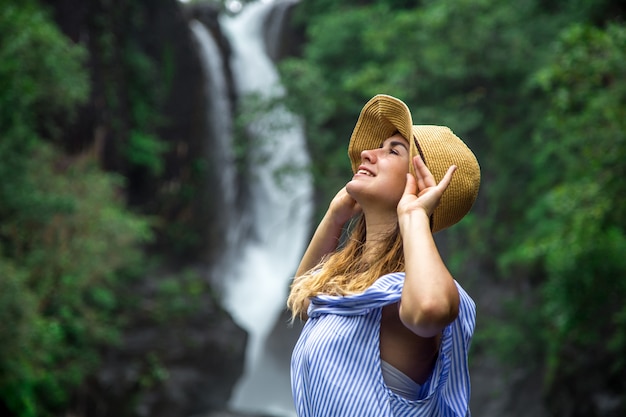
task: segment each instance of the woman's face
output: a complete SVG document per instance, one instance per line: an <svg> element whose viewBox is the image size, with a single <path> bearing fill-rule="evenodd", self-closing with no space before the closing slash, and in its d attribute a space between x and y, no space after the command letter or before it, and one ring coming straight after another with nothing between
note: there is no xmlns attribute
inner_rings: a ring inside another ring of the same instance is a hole
<svg viewBox="0 0 626 417"><path fill-rule="evenodd" d="M409 170L409 162L410 158L409 143L399 134L395 134L384 141L380 148L361 151L361 165L346 188L348 192L362 207L366 208L370 205L377 205L387 209L395 209L403 193L406 183L406 175Z"/></svg>

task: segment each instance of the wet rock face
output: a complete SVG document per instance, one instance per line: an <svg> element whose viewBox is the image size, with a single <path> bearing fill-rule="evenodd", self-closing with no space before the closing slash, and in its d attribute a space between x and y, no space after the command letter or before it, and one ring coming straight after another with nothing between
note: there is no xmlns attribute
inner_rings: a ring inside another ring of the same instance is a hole
<svg viewBox="0 0 626 417"><path fill-rule="evenodd" d="M138 304L118 346L103 353L103 362L99 369L79 390L76 394L72 412L76 415L95 417L116 416L181 417L200 415L227 408L227 402L233 388L243 371L247 335L222 308L214 297L207 294L195 300L194 311L181 314L169 314L157 304L163 300L153 290L158 287L160 278L152 278L134 288Z"/></svg>

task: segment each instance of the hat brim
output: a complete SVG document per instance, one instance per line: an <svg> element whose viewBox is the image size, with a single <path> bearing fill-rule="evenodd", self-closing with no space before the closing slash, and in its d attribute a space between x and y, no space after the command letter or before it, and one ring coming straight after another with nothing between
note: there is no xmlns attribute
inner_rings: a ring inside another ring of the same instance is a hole
<svg viewBox="0 0 626 417"><path fill-rule="evenodd" d="M385 140L398 131L405 139L409 140L412 135L412 119L410 111L405 103L394 97L387 95L379 94L374 97L365 104L362 110L352 133L348 149L348 153L351 161L353 173L356 173L361 162L361 152L364 150L375 149L381 146Z"/></svg>

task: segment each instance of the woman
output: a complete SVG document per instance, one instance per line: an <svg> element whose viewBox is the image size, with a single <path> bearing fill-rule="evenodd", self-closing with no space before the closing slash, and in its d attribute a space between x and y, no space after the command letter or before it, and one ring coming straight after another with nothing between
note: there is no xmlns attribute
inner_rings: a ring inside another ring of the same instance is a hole
<svg viewBox="0 0 626 417"><path fill-rule="evenodd" d="M475 321L475 306L471 299L452 277L442 260L433 239L433 233L446 228L457 222L468 212L476 198L480 181L480 170L475 157L465 144L447 128L438 126L413 126L410 111L402 101L388 95L377 95L364 106L351 137L348 151L355 176L335 197L314 234L299 266L288 301L293 316L307 320L292 355L292 389L297 412L299 417L340 416L469 416L470 387L467 356ZM357 214L358 219L346 244L338 248L344 225Z"/></svg>

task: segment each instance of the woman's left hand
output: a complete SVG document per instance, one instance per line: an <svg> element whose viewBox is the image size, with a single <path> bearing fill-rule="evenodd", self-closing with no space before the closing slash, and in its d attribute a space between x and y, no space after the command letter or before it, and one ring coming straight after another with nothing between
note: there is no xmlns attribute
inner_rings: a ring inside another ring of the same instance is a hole
<svg viewBox="0 0 626 417"><path fill-rule="evenodd" d="M408 214L417 210L423 210L428 218L438 205L442 195L447 188L457 167L453 165L448 169L441 181L437 184L433 175L419 156L415 156L412 161L416 173L415 177L409 173L407 175L407 180L404 192L397 206L397 213L399 217Z"/></svg>

